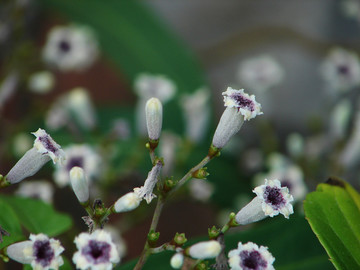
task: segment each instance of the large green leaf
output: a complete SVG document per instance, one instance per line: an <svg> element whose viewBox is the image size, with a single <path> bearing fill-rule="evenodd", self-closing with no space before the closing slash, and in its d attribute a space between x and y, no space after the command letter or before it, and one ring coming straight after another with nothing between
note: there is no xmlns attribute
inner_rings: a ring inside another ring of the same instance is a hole
<svg viewBox="0 0 360 270"><path fill-rule="evenodd" d="M330 179L327 183L318 185L316 191L307 195L304 205L306 216L313 230L326 250L333 263L337 269L360 269L360 195L347 183L338 179Z"/></svg>
<svg viewBox="0 0 360 270"><path fill-rule="evenodd" d="M43 233L49 236L55 236L67 230L71 227L72 223L71 218L67 215L60 213L56 212L53 207L41 201L32 199L26 198L7 196L1 195L0 198L0 203L7 204L13 209L13 213L15 213L17 218L24 227L32 233ZM9 216L10 217L3 217L7 220L14 218Z"/></svg>
<svg viewBox="0 0 360 270"><path fill-rule="evenodd" d="M239 241L245 243L249 241L256 243L260 245L268 246L269 250L276 259L274 265L275 269L280 270L320 270L334 269L328 259L326 254L319 243L305 220L302 216L291 216L289 220L279 217L260 222L256 227L240 232L235 233L230 231L225 235L226 248L227 252L232 249L236 248ZM143 269L153 269L156 265L156 269L170 269L169 261L173 252L167 252L151 256ZM128 270L132 269L137 261L132 261L117 268L117 270ZM190 243L204 240L206 238L202 238Z"/></svg>
<svg viewBox="0 0 360 270"><path fill-rule="evenodd" d="M3 241L0 245L0 249L1 249L17 241L21 240L25 238L23 235L21 228L20 222L16 214L12 208L4 202L5 201L0 200L0 226L10 234L9 236L3 236Z"/></svg>

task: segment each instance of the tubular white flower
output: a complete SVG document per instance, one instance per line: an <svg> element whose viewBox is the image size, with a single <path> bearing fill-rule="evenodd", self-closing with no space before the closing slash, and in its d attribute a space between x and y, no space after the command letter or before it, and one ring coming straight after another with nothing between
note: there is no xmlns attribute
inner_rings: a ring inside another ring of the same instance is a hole
<svg viewBox="0 0 360 270"><path fill-rule="evenodd" d="M48 35L46 43L42 53L44 61L62 71L70 71L74 70L81 71L86 69L94 63L98 55L98 45L93 32L90 28L84 26L74 25L69 26L57 26L52 29Z"/></svg>
<svg viewBox="0 0 360 270"><path fill-rule="evenodd" d="M353 110L351 102L347 99L343 99L338 102L335 106L331 114L330 127L330 133L333 137L335 139L341 139L345 137L347 133L347 128L349 124L351 115Z"/></svg>
<svg viewBox="0 0 360 270"><path fill-rule="evenodd" d="M227 107L223 113L216 129L212 142L212 144L216 147L220 149L224 147L227 144L231 137L233 137L240 129L244 121L244 119L241 113L235 108Z"/></svg>
<svg viewBox="0 0 360 270"><path fill-rule="evenodd" d="M43 94L50 92L54 86L55 77L54 76L51 72L47 71L41 71L35 73L31 75L28 81L28 86L31 91L36 93Z"/></svg>
<svg viewBox="0 0 360 270"><path fill-rule="evenodd" d="M52 159L54 164L58 162L61 164L64 162L65 158L65 154L60 145L59 145L52 139L50 135L47 134L45 130L44 130L40 128L37 131L32 133L32 134L36 136L36 138L34 143L34 147L39 153L48 155Z"/></svg>
<svg viewBox="0 0 360 270"><path fill-rule="evenodd" d="M84 171L81 167L75 166L70 171L70 179L73 190L80 203L86 203L89 199L89 190L88 181L85 175Z"/></svg>
<svg viewBox="0 0 360 270"><path fill-rule="evenodd" d="M251 269L266 270L274 270L273 263L276 260L268 250L268 248L263 246L259 246L251 242L244 244L240 242L238 244L238 248L230 251L228 255L229 259L228 261L231 270L247 270Z"/></svg>
<svg viewBox="0 0 360 270"><path fill-rule="evenodd" d="M177 253L173 255L170 261L170 264L172 268L176 269L180 269L182 267L184 260L184 255L181 253Z"/></svg>
<svg viewBox="0 0 360 270"><path fill-rule="evenodd" d="M211 241L205 241L197 243L188 248L185 252L190 256L195 259L209 259L217 257L221 251L221 246L219 242L214 240L209 240Z"/></svg>
<svg viewBox="0 0 360 270"><path fill-rule="evenodd" d="M162 118L163 116L162 105L159 99L155 98L152 98L147 101L145 108L146 121L148 134L150 140L154 140L155 141L159 139L162 127Z"/></svg>
<svg viewBox="0 0 360 270"><path fill-rule="evenodd" d="M63 260L60 255L64 250L59 241L51 238L43 234L39 234L37 235L30 235L30 241L25 241L17 243L10 245L7 249L7 253L10 258L21 263L26 264L31 264L33 269L44 270L53 269L57 269L63 264Z"/></svg>
<svg viewBox="0 0 360 270"><path fill-rule="evenodd" d="M264 114L261 111L261 104L257 102L256 103L255 97L256 96L252 95L251 96L244 92L244 89L236 90L230 87L228 87L226 91L221 94L224 96L224 100L225 106L232 108L233 107L237 108L240 113L244 116L244 120L249 120L256 117L258 115Z"/></svg>
<svg viewBox="0 0 360 270"><path fill-rule="evenodd" d="M265 184L257 187L253 191L257 196L249 203L237 213L235 219L238 224L244 225L252 223L263 219L268 216L273 217L279 214L279 213L284 214L285 218L289 218L289 215L293 213L293 207L291 203L294 200L292 195L290 195L287 187L281 187L281 184L279 180L269 180L265 179Z"/></svg>
<svg viewBox="0 0 360 270"><path fill-rule="evenodd" d="M161 169L163 166L162 160L158 160L149 173L147 178L145 181L144 185L139 188L134 188L134 192L141 198L144 198L148 204L156 197L156 195L152 193L155 186L158 180L158 178L160 174Z"/></svg>
<svg viewBox="0 0 360 270"><path fill-rule="evenodd" d="M110 270L113 268L113 264L119 263L120 259L117 248L113 242L109 233L103 230L97 230L91 234L86 233L82 233L75 238L74 242L76 245L78 250L73 257L73 261L77 269L86 270L90 269L93 270Z"/></svg>
<svg viewBox="0 0 360 270"><path fill-rule="evenodd" d="M137 195L137 193L133 192L129 192L121 197L116 201L114 205L114 209L116 213L125 212L131 211L135 209L139 206L142 199L142 198Z"/></svg>

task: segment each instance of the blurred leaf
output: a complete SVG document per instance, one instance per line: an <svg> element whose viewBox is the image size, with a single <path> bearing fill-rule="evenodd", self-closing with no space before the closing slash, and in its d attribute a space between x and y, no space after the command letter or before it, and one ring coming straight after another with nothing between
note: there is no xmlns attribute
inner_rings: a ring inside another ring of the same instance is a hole
<svg viewBox="0 0 360 270"><path fill-rule="evenodd" d="M337 269L360 269L360 195L347 183L338 179L331 179L325 184L319 184L316 191L307 195L304 205L306 216L314 232L326 250L333 263Z"/></svg>
<svg viewBox="0 0 360 270"><path fill-rule="evenodd" d="M8 205L4 201L0 200L0 226L10 234L9 236L2 236L3 241L0 245L0 249L4 248L13 243L23 239L25 238L22 232L20 223L15 213L12 208Z"/></svg>
<svg viewBox="0 0 360 270"><path fill-rule="evenodd" d="M236 248L239 241L245 243L249 241L266 246L276 259L274 265L277 270L319 270L334 269L322 248L304 218L300 216L296 216L286 220L280 217L261 222L255 227L245 231L232 233L231 231L225 235L226 248L227 252L232 249ZM167 252L151 256L145 265L144 269L154 269L154 265L158 269L170 269L170 259L173 253ZM122 266L115 268L118 270L125 270L132 269L136 263L136 259ZM205 238L200 238L188 242L189 244L205 240Z"/></svg>
<svg viewBox="0 0 360 270"><path fill-rule="evenodd" d="M55 236L69 229L72 225L72 221L69 216L55 211L53 207L41 201L27 198L0 195L0 201L9 205L13 210L21 224L28 230L32 233L36 234L43 233L49 236Z"/></svg>

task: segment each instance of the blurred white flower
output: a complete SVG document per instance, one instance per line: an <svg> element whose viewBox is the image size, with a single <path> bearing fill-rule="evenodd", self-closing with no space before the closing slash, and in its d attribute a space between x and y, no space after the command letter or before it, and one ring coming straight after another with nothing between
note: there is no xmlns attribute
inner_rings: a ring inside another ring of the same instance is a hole
<svg viewBox="0 0 360 270"><path fill-rule="evenodd" d="M286 144L287 150L290 155L295 158L297 158L303 155L305 150L305 143L304 139L302 135L298 133L292 133L288 135L286 139Z"/></svg>
<svg viewBox="0 0 360 270"><path fill-rule="evenodd" d="M353 108L349 99L342 99L336 104L331 113L330 120L330 130L329 132L334 139L341 139L345 137L347 133L347 128L348 128L352 112L353 112Z"/></svg>
<svg viewBox="0 0 360 270"><path fill-rule="evenodd" d="M1 110L12 95L13 97L13 95L17 89L19 82L19 76L18 72L14 71L10 72L1 83L0 86L0 108Z"/></svg>
<svg viewBox="0 0 360 270"><path fill-rule="evenodd" d="M211 241L207 241L199 242L195 244L188 248L185 252L187 254L193 258L198 259L209 259L217 257L221 251L221 246L219 242L214 240L209 240Z"/></svg>
<svg viewBox="0 0 360 270"><path fill-rule="evenodd" d="M259 56L247 59L241 62L238 71L238 78L239 82L247 88L252 89L255 91L265 91L272 87L277 85L283 80L284 76L284 70L280 65L272 56L268 55Z"/></svg>
<svg viewBox="0 0 360 270"><path fill-rule="evenodd" d="M89 27L76 25L72 25L68 26L55 26L48 34L47 40L44 48L42 54L44 61L50 65L55 67L62 71L70 71L74 70L81 71L90 67L95 61L98 55L98 45L93 32Z"/></svg>
<svg viewBox="0 0 360 270"><path fill-rule="evenodd" d="M181 142L181 138L176 134L169 131L164 131L166 132L162 132L161 140L159 146L159 151L160 155L166 162L163 167L162 171L162 175L168 176L172 174L173 168L175 164L176 155L177 147L180 143Z"/></svg>
<svg viewBox="0 0 360 270"><path fill-rule="evenodd" d="M136 124L138 133L143 136L146 136L147 132L147 129L145 117L145 106L148 99L153 98L158 98L163 105L164 105L174 97L176 93L176 87L173 81L162 75L153 75L142 73L137 76L134 83L134 87L135 91L138 96L138 100L136 106Z"/></svg>
<svg viewBox="0 0 360 270"><path fill-rule="evenodd" d="M175 253L171 258L170 263L171 267L175 269L180 269L182 267L184 260L184 255L181 253Z"/></svg>
<svg viewBox="0 0 360 270"><path fill-rule="evenodd" d="M51 72L47 71L41 71L33 74L29 77L28 82L28 87L32 92L41 94L45 94L49 92L53 89L55 82L55 78L53 74Z"/></svg>
<svg viewBox="0 0 360 270"><path fill-rule="evenodd" d="M207 131L210 113L209 98L210 100L210 93L208 89L203 87L196 91L192 94L185 94L181 97L180 102L183 111L185 122L186 138L190 140L191 142L198 143L202 141Z"/></svg>
<svg viewBox="0 0 360 270"><path fill-rule="evenodd" d="M326 58L321 66L321 73L324 79L328 84L330 90L341 91L346 91L360 85L360 62L358 56L353 52L340 48L333 48L330 52Z"/></svg>
<svg viewBox="0 0 360 270"><path fill-rule="evenodd" d="M345 15L350 18L353 18L359 22L360 22L360 1L358 0L343 0L339 3L341 4L341 8L344 14Z"/></svg>
<svg viewBox="0 0 360 270"><path fill-rule="evenodd" d="M7 249L7 253L10 258L14 260L23 264L31 264L32 268L38 270L59 269L60 266L63 265L63 260L60 255L64 250L59 241L42 234L35 235L31 234L30 237L30 241L26 241L20 242L10 245Z"/></svg>
<svg viewBox="0 0 360 270"><path fill-rule="evenodd" d="M63 187L70 183L70 178L69 174L71 169L76 166L83 169L86 177L90 181L91 181L99 177L102 172L101 163L102 163L101 158L97 152L90 146L85 144L81 145L73 144L75 145L70 145L64 148L64 151L67 157L65 161L63 166L56 166L54 174L54 180L59 187Z"/></svg>
<svg viewBox="0 0 360 270"><path fill-rule="evenodd" d="M243 165L244 166L246 170L251 171L251 172L256 171L262 168L264 161L263 155L260 149L254 148L246 150L242 155L241 160L241 165Z"/></svg>
<svg viewBox="0 0 360 270"><path fill-rule="evenodd" d="M125 256L127 252L127 248L125 240L122 237L118 228L114 226L110 225L105 225L105 232L106 230L109 234L110 233L112 241L115 245L117 249L120 259L124 257L126 257Z"/></svg>
<svg viewBox="0 0 360 270"><path fill-rule="evenodd" d="M15 193L15 194L19 196L37 199L39 199L49 204L51 204L53 201L54 188L49 182L42 180L34 181L36 180L32 180L30 181L26 181L21 183Z"/></svg>
<svg viewBox="0 0 360 270"><path fill-rule="evenodd" d="M24 155L33 145L33 138L30 134L26 133L19 133L15 135L13 141L13 150L16 157L20 157Z"/></svg>
<svg viewBox="0 0 360 270"><path fill-rule="evenodd" d="M189 184L190 193L192 197L198 200L203 202L207 202L213 193L215 188L214 189L214 185L209 182L207 181L209 180L199 179L193 179Z"/></svg>
<svg viewBox="0 0 360 270"><path fill-rule="evenodd" d="M260 247L254 243L250 242L243 244L240 241L238 244L238 248L230 251L228 255L229 259L228 261L231 270L248 270L252 269L261 270L274 270L273 263L275 259L269 251L267 247L261 246Z"/></svg>
<svg viewBox="0 0 360 270"><path fill-rule="evenodd" d="M92 234L86 233L82 233L76 237L74 241L78 250L73 256L73 261L77 269L86 270L109 270L113 269L113 264L116 264L120 262L120 258L117 247L115 245L110 234L104 230L95 230Z"/></svg>
<svg viewBox="0 0 360 270"><path fill-rule="evenodd" d="M122 140L126 140L130 138L131 134L131 130L129 122L126 119L120 118L113 120L111 134L116 138Z"/></svg>
<svg viewBox="0 0 360 270"><path fill-rule="evenodd" d="M96 124L96 119L95 110L92 102L87 90L81 87L78 87L73 89L67 93L61 96L53 103L48 112L45 120L47 127L53 130L56 130L66 125L69 125L74 122L79 125L86 130L90 130L94 128Z"/></svg>

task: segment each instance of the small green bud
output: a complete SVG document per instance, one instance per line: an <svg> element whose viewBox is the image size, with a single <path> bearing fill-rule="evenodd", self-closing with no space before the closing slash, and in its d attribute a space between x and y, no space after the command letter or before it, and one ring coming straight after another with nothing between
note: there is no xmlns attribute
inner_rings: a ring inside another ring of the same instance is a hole
<svg viewBox="0 0 360 270"><path fill-rule="evenodd" d="M208 152L208 156L212 159L212 158L220 156L220 150L222 149L215 147L212 143L211 145Z"/></svg>
<svg viewBox="0 0 360 270"><path fill-rule="evenodd" d="M235 216L237 215L233 212L231 212L229 216L229 227L235 227L239 225L236 221Z"/></svg>
<svg viewBox="0 0 360 270"><path fill-rule="evenodd" d="M152 230L148 233L147 240L150 247L155 247L160 235L160 232L156 232L153 230Z"/></svg>
<svg viewBox="0 0 360 270"><path fill-rule="evenodd" d="M154 166L160 162L162 165L163 167L165 165L164 160L162 157L156 157L154 160L153 166L154 164Z"/></svg>
<svg viewBox="0 0 360 270"><path fill-rule="evenodd" d="M205 270L210 269L208 265L208 262L206 261L200 261L194 268L194 269L199 270Z"/></svg>
<svg viewBox="0 0 360 270"><path fill-rule="evenodd" d="M149 140L149 141L146 145L147 148L153 150L155 150L157 147L159 143L159 139L157 140Z"/></svg>
<svg viewBox="0 0 360 270"><path fill-rule="evenodd" d="M185 233L176 233L176 234L173 240L176 246L181 246L187 242L187 240L185 236Z"/></svg>
<svg viewBox="0 0 360 270"><path fill-rule="evenodd" d="M95 216L100 217L101 217L106 213L107 209L101 199L96 199L94 202L93 207L95 214Z"/></svg>
<svg viewBox="0 0 360 270"><path fill-rule="evenodd" d="M220 233L221 230L217 228L214 225L213 227L208 229L208 234L210 239L213 240L211 239L216 239Z"/></svg>
<svg viewBox="0 0 360 270"><path fill-rule="evenodd" d="M207 167L203 167L205 168L202 168L194 172L193 172L192 176L193 178L202 179L206 179L206 177L210 174L207 171Z"/></svg>
<svg viewBox="0 0 360 270"><path fill-rule="evenodd" d="M169 192L175 185L176 187L176 181L175 181L171 178L167 178L164 183L164 184L163 188L165 193Z"/></svg>

